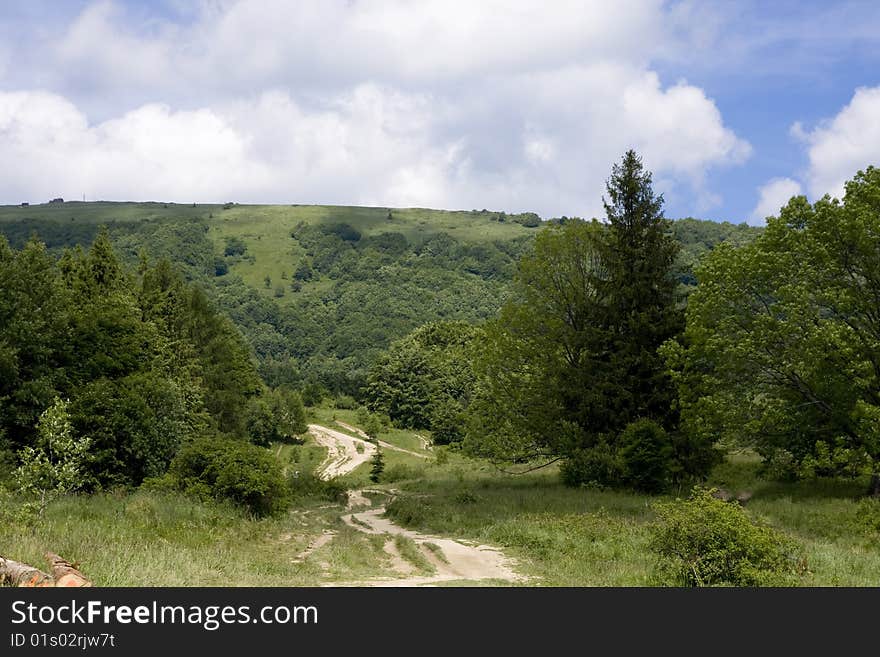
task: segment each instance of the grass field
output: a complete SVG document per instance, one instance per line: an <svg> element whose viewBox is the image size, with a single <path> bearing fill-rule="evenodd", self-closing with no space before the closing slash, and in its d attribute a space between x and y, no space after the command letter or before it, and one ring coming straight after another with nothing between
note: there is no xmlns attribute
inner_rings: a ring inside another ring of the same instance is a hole
<svg viewBox="0 0 880 657"><path fill-rule="evenodd" d="M190 500L180 496L142 491L60 499L49 506L43 519L27 527L13 522L0 523L0 555L39 564L45 551L51 550L82 563L82 568L101 586L184 586L199 585L314 586L335 582L351 582L386 575L390 557L384 549L385 538L360 532L340 521L346 507L339 501L319 496L297 498L287 515L277 519L253 520L234 507ZM655 502L674 496L652 497L624 492L565 488L551 469L518 476L502 474L490 465L448 451L443 459L428 451L426 459L386 449L386 477L377 485L369 481L369 463L342 479L348 487L394 490L388 514L398 524L435 535L495 545L517 561L519 572L529 577L526 586L651 586L654 557L647 548ZM799 580L806 586L880 586L880 501L861 498L866 482L841 480L784 484L760 480L756 458L737 454L716 469L708 483L735 492L750 491L745 510L795 540L806 558L808 573ZM305 445L276 445L271 448L286 466L307 473L323 461L326 450L307 441ZM310 420L343 431L334 419L356 425L356 411L324 407L310 410ZM397 552L418 571L428 573L431 567L406 539L396 539ZM421 443L413 433L394 430L379 435L381 440L418 452Z"/></svg>

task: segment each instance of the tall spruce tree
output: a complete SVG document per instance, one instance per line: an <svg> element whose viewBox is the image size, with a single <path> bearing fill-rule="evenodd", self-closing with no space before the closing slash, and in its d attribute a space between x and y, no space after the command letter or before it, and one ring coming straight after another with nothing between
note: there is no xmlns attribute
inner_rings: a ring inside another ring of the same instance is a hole
<svg viewBox="0 0 880 657"><path fill-rule="evenodd" d="M469 412L466 445L472 452L500 461L517 462L564 459L563 480L573 485L593 481L609 486L639 480L638 463L628 463L627 455L643 449L621 450L620 437L626 427L637 420L652 421L663 428L647 433L663 437L664 483L673 472L686 473L712 459L691 459L692 448L675 433L674 389L656 349L682 329L683 315L675 299L676 282L671 269L678 249L662 211L663 198L653 193L651 177L634 151L629 151L613 169L607 184L607 223L576 221L548 227L537 237L533 253L522 259L518 271L514 296L503 308L498 319L488 325L475 367L479 380Z"/></svg>
<svg viewBox="0 0 880 657"><path fill-rule="evenodd" d="M657 350L665 341L681 332L684 325L683 309L676 303L676 281L671 271L680 245L672 238L670 222L662 216L663 197L653 192L651 173L644 170L641 158L630 149L612 169L612 174L606 185L607 198L603 199L609 227L601 246L603 270L599 293L603 300L603 337L608 341L603 352L607 353L608 379L613 384L612 393L619 398L616 403L618 429L639 418L650 418L670 429L677 423L673 409L674 391Z"/></svg>

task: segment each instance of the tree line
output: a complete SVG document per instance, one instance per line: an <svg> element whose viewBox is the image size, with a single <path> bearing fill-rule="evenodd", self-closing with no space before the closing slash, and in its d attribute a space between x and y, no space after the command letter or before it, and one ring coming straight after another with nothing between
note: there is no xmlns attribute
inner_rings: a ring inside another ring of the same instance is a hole
<svg viewBox="0 0 880 657"><path fill-rule="evenodd" d="M69 490L73 482L64 467L76 469L76 489L85 491L136 486L151 478L163 477L178 454L205 439L228 447L240 457L254 453L251 443L266 444L271 440L291 439L305 430L303 404L294 390L269 390L260 379L249 347L233 323L216 309L199 286L186 283L166 259L151 263L144 256L135 271L128 271L116 256L107 231L100 232L89 249L67 249L56 259L36 237L16 251L0 236L0 412L0 450L7 474L14 469L24 488L47 491L59 486ZM273 466L263 463L263 469L274 477ZM87 441L88 450L78 449Z"/></svg>
<svg viewBox="0 0 880 657"><path fill-rule="evenodd" d="M518 266L511 295L495 318L479 326L432 324L393 344L371 370L365 390L370 406L404 425L436 430L440 442L453 441L469 452L518 470L558 461L563 480L572 485L625 486L653 493L706 476L727 449L750 448L763 457L765 474L781 478L870 475L872 493L880 493L877 460L880 455L880 241L880 171L871 167L853 177L842 200L826 197L811 205L804 197L794 197L757 237L724 241L693 264L693 285L682 286L678 241L639 157L631 150L614 166L606 187L605 221L568 220L544 228Z"/></svg>

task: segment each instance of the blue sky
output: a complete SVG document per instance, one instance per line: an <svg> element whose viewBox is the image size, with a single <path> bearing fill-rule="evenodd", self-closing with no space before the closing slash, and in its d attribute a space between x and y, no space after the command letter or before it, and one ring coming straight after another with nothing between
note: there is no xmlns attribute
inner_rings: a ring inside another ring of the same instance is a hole
<svg viewBox="0 0 880 657"><path fill-rule="evenodd" d="M724 2L633 0L613 3L580 1L332 0L77 1L7 0L0 11L0 146L7 155L0 167L0 203L39 202L58 196L87 199L351 204L535 211L544 216L601 216L603 186L613 164L628 147L637 148L666 199L667 217L691 216L760 224L793 194L841 196L844 181L880 158L880 2Z"/></svg>

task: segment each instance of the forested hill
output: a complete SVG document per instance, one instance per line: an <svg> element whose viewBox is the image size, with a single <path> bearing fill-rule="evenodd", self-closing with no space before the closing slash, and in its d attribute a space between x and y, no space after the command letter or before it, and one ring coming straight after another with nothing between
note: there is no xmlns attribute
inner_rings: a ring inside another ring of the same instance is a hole
<svg viewBox="0 0 880 657"><path fill-rule="evenodd" d="M60 202L37 205L0 207L0 229L15 248L35 234L53 250L91 243L101 226L108 228L118 254L134 268L142 257L170 259L190 280L200 283L235 322L254 349L264 380L272 386L314 381L337 393L356 395L371 361L393 340L430 321L452 318L475 323L493 316L505 298L515 265L543 224L533 213L515 215L484 210L465 212L432 210L323 206L78 202ZM677 274L683 285L694 285L692 267L701 255L725 239L741 244L752 239L759 228L685 218L673 223L675 236L682 245Z"/></svg>

